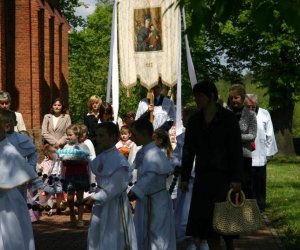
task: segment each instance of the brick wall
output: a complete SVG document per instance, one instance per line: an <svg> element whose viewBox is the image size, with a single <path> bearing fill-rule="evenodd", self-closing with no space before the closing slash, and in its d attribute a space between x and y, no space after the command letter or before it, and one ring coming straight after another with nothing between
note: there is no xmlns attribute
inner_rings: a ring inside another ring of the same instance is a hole
<svg viewBox="0 0 300 250"><path fill-rule="evenodd" d="M54 7L58 6L58 0L0 0L0 89L10 92L12 99L12 109L22 113L27 128L37 146L40 147L41 143L41 135L40 131L43 117L48 112L52 100L59 96L68 99L68 32L70 28L68 23Z"/></svg>
<svg viewBox="0 0 300 250"><path fill-rule="evenodd" d="M5 79L5 73L6 69L5 64L5 56L6 58L5 51L5 36L4 29L5 31L4 20L4 1L0 1L0 89L2 89L5 87L1 84L3 84L3 80Z"/></svg>

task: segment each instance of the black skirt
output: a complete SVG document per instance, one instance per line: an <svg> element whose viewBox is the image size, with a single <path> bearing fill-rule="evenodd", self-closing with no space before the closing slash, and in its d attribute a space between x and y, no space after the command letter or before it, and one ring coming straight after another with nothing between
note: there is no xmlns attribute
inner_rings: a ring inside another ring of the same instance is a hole
<svg viewBox="0 0 300 250"><path fill-rule="evenodd" d="M217 202L226 201L226 195L229 189L230 181L229 175L224 173L216 172L212 172L204 174L200 175L201 174L196 175L194 183L191 203L188 222L187 226L186 235L189 236L197 237L201 239L207 239L211 237L215 233L212 226L214 205L216 201Z"/></svg>

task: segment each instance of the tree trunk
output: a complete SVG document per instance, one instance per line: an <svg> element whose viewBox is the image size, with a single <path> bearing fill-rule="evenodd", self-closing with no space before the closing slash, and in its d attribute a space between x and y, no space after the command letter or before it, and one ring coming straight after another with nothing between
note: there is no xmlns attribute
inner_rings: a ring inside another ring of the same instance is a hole
<svg viewBox="0 0 300 250"><path fill-rule="evenodd" d="M290 156L294 156L296 155L294 146L293 142L292 127L294 104L291 103L286 106L275 110L271 112L275 135L278 148L278 151L280 155Z"/></svg>

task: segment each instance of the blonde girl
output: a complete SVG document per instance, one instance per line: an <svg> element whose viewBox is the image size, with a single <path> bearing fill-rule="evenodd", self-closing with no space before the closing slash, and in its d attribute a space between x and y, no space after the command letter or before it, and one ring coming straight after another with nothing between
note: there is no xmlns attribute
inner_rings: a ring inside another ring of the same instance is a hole
<svg viewBox="0 0 300 250"><path fill-rule="evenodd" d="M84 225L83 220L83 211L84 207L83 202L83 197L84 191L88 191L90 186L89 181L89 155L90 155L88 147L83 143L81 143L82 134L82 130L80 125L75 124L68 127L66 131L67 137L67 143L63 150L58 151L62 158L65 171L64 191L67 192L67 197L68 204L70 211L70 219L73 226L81 227ZM74 208L74 204L75 194L78 207L78 220L76 217Z"/></svg>

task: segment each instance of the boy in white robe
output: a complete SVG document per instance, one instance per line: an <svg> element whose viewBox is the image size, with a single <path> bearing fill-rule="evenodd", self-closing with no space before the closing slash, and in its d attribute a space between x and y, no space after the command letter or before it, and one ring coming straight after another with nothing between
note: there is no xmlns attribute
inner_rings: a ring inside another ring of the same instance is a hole
<svg viewBox="0 0 300 250"><path fill-rule="evenodd" d="M17 189L17 187L33 179L38 177L34 170L18 152L13 145L9 143L5 136L5 130L8 125L10 111L6 110L0 109L0 249L7 250L34 250L35 248L31 221L29 216L27 204L21 194Z"/></svg>
<svg viewBox="0 0 300 250"><path fill-rule="evenodd" d="M138 146L143 145L143 146L138 152L134 164L138 171L137 183L133 186L128 194L130 201L136 200L136 210L134 219L136 228L138 244L138 249L143 250L172 250L176 249L176 244L174 220L171 197L168 190L166 190L166 183L168 174L173 171L172 167L166 156L162 150L156 146L152 140L153 128L151 122L145 119L139 119L132 124L132 139Z"/></svg>
<svg viewBox="0 0 300 250"><path fill-rule="evenodd" d="M129 164L125 157L118 151L115 145L119 138L119 130L116 124L109 122L105 122L97 125L96 130L96 140L101 152L91 163L91 170L96 176L97 187L96 192L86 199L88 203L93 202L92 214L88 234L88 250L115 249L137 250L137 246L135 230L130 207L126 192L128 183L130 178Z"/></svg>

